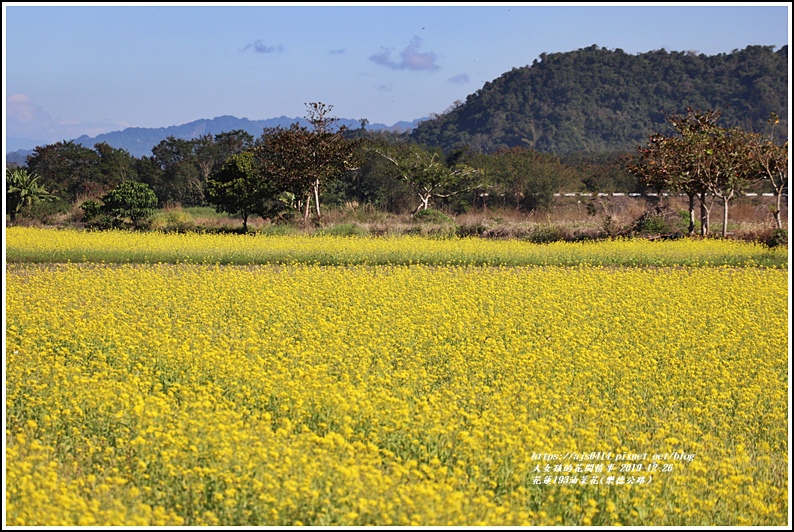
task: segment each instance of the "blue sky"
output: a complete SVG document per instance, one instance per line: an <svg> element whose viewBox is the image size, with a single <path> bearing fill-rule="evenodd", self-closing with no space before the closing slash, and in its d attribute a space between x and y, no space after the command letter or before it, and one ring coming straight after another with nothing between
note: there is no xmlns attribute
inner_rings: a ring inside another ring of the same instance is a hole
<svg viewBox="0 0 794 532"><path fill-rule="evenodd" d="M389 124L439 113L512 68L530 64L542 53L566 52L593 45L635 54L661 49L716 54L755 45L782 46L790 42L790 3L614 5L604 4L400 4L172 4L31 4L8 2L3 4L3 42L4 139L26 138L37 144L133 127L164 127L224 115L257 119L305 116L305 102L320 101L334 106L333 115Z"/></svg>

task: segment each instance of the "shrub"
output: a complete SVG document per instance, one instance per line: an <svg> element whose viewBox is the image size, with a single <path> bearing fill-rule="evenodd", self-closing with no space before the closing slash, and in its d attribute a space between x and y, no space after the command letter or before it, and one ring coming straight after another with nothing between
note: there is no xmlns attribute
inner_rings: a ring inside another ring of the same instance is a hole
<svg viewBox="0 0 794 532"><path fill-rule="evenodd" d="M89 221L85 222L85 227L90 230L97 230L101 231L113 229L118 229L122 227L122 221L118 218L105 214L100 214Z"/></svg>
<svg viewBox="0 0 794 532"><path fill-rule="evenodd" d="M768 247L773 248L782 245L788 245L788 237L786 229L775 229L770 236L766 239L765 243Z"/></svg>
<svg viewBox="0 0 794 532"><path fill-rule="evenodd" d="M151 216L157 204L157 197L146 183L128 181L119 185L102 198L104 205L102 209L106 214L120 220L125 218L129 218L134 227L138 227L141 221Z"/></svg>
<svg viewBox="0 0 794 532"><path fill-rule="evenodd" d="M653 209L645 212L633 223L631 229L633 232L645 234L667 234L685 231L688 224L688 211L676 211L676 212L660 209Z"/></svg>
<svg viewBox="0 0 794 532"><path fill-rule="evenodd" d="M474 236L478 237L483 235L488 231L489 225L485 222L481 220L471 223L466 223L462 224L457 227L457 235L461 237Z"/></svg>
<svg viewBox="0 0 794 532"><path fill-rule="evenodd" d="M106 230L120 227L121 224L119 220L107 214L104 210L104 206L101 201L90 199L83 202L80 206L83 214L81 220L85 223L85 227L90 230Z"/></svg>
<svg viewBox="0 0 794 532"><path fill-rule="evenodd" d="M299 234L300 230L295 227L291 225L278 223L279 224L274 223L257 230L257 234L276 236L281 236Z"/></svg>
<svg viewBox="0 0 794 532"><path fill-rule="evenodd" d="M89 223L101 215L102 211L102 203L96 200L90 199L83 202L80 207L83 213L81 220L83 222Z"/></svg>
<svg viewBox="0 0 794 532"><path fill-rule="evenodd" d="M150 229L154 230L158 230L166 232L174 232L183 233L196 230L197 226L191 214L180 209L175 209L155 215L151 220Z"/></svg>
<svg viewBox="0 0 794 532"><path fill-rule="evenodd" d="M661 214L650 212L645 212L635 222L632 229L637 232L644 233L659 234L671 232L671 226L670 225Z"/></svg>
<svg viewBox="0 0 794 532"><path fill-rule="evenodd" d="M524 239L534 243L547 243L565 240L566 238L566 233L562 228L556 225L548 224L536 226Z"/></svg>
<svg viewBox="0 0 794 532"><path fill-rule="evenodd" d="M419 236L436 239L443 239L454 238L458 236L458 227L454 224L424 224L408 227L403 234Z"/></svg>
<svg viewBox="0 0 794 532"><path fill-rule="evenodd" d="M46 225L51 223L67 214L70 210L71 206L66 200L56 196L52 196L49 200L41 201L23 207L18 215L41 222Z"/></svg>
<svg viewBox="0 0 794 532"><path fill-rule="evenodd" d="M367 228L355 223L346 223L342 224L338 224L321 230L321 234L340 236L356 236L360 237L369 236L369 232Z"/></svg>
<svg viewBox="0 0 794 532"><path fill-rule="evenodd" d="M432 209L424 209L426 210L421 210L413 215L412 222L417 223L440 224L444 224L446 225L455 223L453 219L444 213L440 211Z"/></svg>

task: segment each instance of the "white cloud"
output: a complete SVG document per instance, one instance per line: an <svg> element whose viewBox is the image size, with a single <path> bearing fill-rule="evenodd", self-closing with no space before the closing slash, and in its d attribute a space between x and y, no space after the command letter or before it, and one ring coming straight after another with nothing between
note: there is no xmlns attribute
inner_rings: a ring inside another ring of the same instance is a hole
<svg viewBox="0 0 794 532"><path fill-rule="evenodd" d="M422 40L418 37L414 37L408 46L400 52L400 61L392 59L390 50L386 48L382 48L379 52L370 56L370 60L379 65L398 70L414 70L435 71L440 68L436 63L436 54L433 52L420 52L419 47Z"/></svg>
<svg viewBox="0 0 794 532"><path fill-rule="evenodd" d="M52 138L60 128L59 124L45 111L41 107L34 104L29 96L21 93L16 93L6 97L6 133L10 137Z"/></svg>
<svg viewBox="0 0 794 532"><path fill-rule="evenodd" d="M17 143L22 139L29 139L38 143L44 142L51 143L63 140L71 140L83 135L94 136L112 131L117 131L130 126L126 123L115 122L108 120L86 122L75 120L59 120L54 118L40 106L35 104L27 94L16 93L6 96L6 135L9 140L13 138ZM26 146L26 149L31 149L36 146Z"/></svg>

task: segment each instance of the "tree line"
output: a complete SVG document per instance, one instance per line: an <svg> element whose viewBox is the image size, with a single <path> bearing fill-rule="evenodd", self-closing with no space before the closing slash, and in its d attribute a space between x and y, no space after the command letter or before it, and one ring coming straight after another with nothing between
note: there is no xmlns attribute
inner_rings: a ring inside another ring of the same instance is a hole
<svg viewBox="0 0 794 532"><path fill-rule="evenodd" d="M708 215L714 196L723 201L725 229L729 202L741 191L771 186L777 194L776 220L780 228L780 199L787 182L787 144L781 145L772 137L718 125L719 111L689 111L686 116L667 115L676 135L653 134L634 152L579 153L560 156L523 147L502 148L486 154L465 146L449 151L417 144L407 135L337 127L331 106L319 102L307 104L307 126L266 128L258 139L241 130L184 140L169 137L153 148L151 156L135 158L125 151L98 143L93 150L68 141L39 147L28 157L26 168L7 172L7 204L12 222L23 207L38 203L66 210L79 204L87 217L105 216L109 220L129 219L135 226L151 209L170 205L215 207L218 211L241 216L245 229L251 216L280 220L299 219L305 223L322 217L323 205L364 204L395 213L416 212L437 206L458 214L472 208L508 207L526 211L549 209L557 192L580 191L640 192L650 190L682 191L689 195L691 214L697 200L701 205L701 230L708 232ZM689 227L694 228L694 213ZM17 191L27 188L24 196Z"/></svg>
<svg viewBox="0 0 794 532"><path fill-rule="evenodd" d="M730 128L719 125L720 111L701 111L688 108L685 115L670 114L665 117L678 134L669 136L656 133L650 135L646 146L638 146L639 163L629 163L629 170L639 178L641 182L658 190L670 190L684 192L689 197L689 233L693 235L695 227L695 203L697 198L700 209L701 235L707 235L710 229L711 201L716 197L723 205L722 235L727 236L729 204L754 181L765 180L775 189L776 201L772 211L778 229L783 228L780 218L782 195L788 184L788 139L782 145L775 142L774 131L780 120L774 112L768 120L771 126L769 136L752 133L735 126Z"/></svg>

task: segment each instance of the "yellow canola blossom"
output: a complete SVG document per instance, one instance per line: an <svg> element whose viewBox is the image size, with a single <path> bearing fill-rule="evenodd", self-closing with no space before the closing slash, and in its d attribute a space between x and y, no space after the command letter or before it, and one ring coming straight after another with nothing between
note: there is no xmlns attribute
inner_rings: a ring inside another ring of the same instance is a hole
<svg viewBox="0 0 794 532"><path fill-rule="evenodd" d="M780 269L746 268L463 267L396 266L24 265L7 266L6 390L6 525L95 525L606 525L784 525L788 514L787 453L787 271Z"/></svg>
<svg viewBox="0 0 794 532"><path fill-rule="evenodd" d="M685 239L661 242L653 242L641 239L619 239L608 241L533 243L516 240L493 240L473 237L431 240L417 235L381 238L356 238L325 235L258 235L174 233L108 231L98 232L17 227L11 227L6 230L8 262L64 262L237 264L396 265L400 264L513 266L546 265L689 266L760 266L782 268L787 267L787 249L783 246L770 249L762 244L720 239Z"/></svg>

